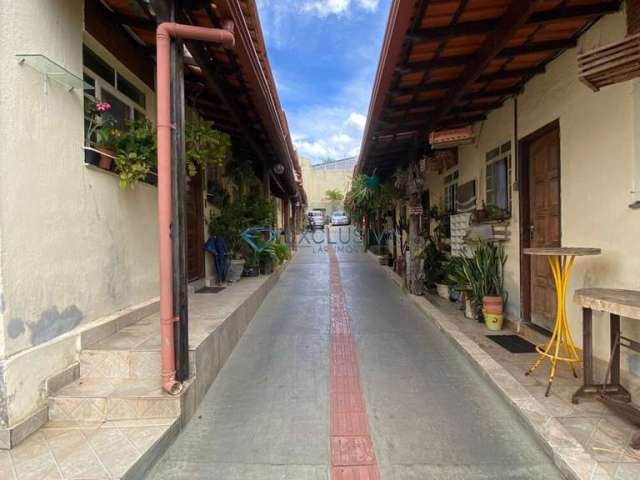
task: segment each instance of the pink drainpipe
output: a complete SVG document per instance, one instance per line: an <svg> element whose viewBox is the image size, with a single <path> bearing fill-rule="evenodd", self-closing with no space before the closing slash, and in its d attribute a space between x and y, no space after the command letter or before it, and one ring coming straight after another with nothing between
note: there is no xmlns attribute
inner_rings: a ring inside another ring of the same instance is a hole
<svg viewBox="0 0 640 480"><path fill-rule="evenodd" d="M173 127L171 123L170 69L170 45L172 37L220 44L227 48L234 47L233 22L226 22L223 29L206 28L167 22L158 25L156 34L157 52L157 149L158 195L159 248L160 258L160 298L162 383L164 390L174 395L181 391L182 386L175 378L174 322L177 320L174 316L172 281L172 247L170 230L172 218L171 157L171 131Z"/></svg>

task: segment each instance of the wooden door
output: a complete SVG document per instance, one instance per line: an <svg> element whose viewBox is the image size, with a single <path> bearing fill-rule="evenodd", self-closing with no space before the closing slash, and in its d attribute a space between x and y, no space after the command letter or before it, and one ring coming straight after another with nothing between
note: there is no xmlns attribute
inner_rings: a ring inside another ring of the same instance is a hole
<svg viewBox="0 0 640 480"><path fill-rule="evenodd" d="M560 167L560 154L559 131L557 125L529 143L527 155L529 166L529 246L534 247L561 247ZM530 273L531 303L531 322L551 331L554 323L556 303L554 287L547 257L532 256Z"/></svg>
<svg viewBox="0 0 640 480"><path fill-rule="evenodd" d="M202 175L200 171L196 176L192 177L187 184L185 195L186 237L186 246L187 270L188 280L191 281L204 277L205 273L204 268L204 252L203 248L204 238L204 217L202 179Z"/></svg>

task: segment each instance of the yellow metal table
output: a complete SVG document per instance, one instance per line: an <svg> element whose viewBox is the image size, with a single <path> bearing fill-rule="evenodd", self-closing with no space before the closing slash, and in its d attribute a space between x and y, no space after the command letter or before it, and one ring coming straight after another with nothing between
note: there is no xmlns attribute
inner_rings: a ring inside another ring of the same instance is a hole
<svg viewBox="0 0 640 480"><path fill-rule="evenodd" d="M571 271L576 257L581 256L600 255L602 250L595 248L545 247L541 248L524 248L524 254L535 256L546 256L548 259L556 291L556 317L554 329L550 340L545 344L535 347L540 356L525 374L529 375L547 358L552 364L545 396L549 396L550 391L556 371L558 362L565 362L570 366L575 377L578 377L574 364L583 362L573 341L569 327L566 311L566 294Z"/></svg>

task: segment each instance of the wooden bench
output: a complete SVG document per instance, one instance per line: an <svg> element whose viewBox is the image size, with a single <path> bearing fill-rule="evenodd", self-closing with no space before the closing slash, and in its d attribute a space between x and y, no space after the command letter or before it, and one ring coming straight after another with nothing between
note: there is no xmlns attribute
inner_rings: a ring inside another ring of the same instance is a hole
<svg viewBox="0 0 640 480"><path fill-rule="evenodd" d="M597 311L609 313L611 362L609 380L603 392L609 397L613 397L627 402L631 401L631 395L620 383L620 346L624 346L636 351L640 351L640 343L621 336L620 329L620 316L640 320L640 292L628 290L595 288L578 289L574 295L574 302L582 306L583 312L583 347L584 379L583 386L572 395L572 403L578 403L579 399L599 396L603 389L602 380L594 383L593 374L593 350L592 339L593 331L592 327L593 317L592 312Z"/></svg>

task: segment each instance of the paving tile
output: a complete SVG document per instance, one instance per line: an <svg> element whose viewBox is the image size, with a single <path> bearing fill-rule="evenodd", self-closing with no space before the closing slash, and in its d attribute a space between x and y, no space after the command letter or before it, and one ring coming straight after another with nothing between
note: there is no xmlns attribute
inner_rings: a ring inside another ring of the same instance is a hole
<svg viewBox="0 0 640 480"><path fill-rule="evenodd" d="M42 432L36 432L24 442L13 449L10 452L17 477L18 480L45 480L62 479L61 474Z"/></svg>
<svg viewBox="0 0 640 480"><path fill-rule="evenodd" d="M352 466L373 465L376 463L376 459L371 438L368 436L332 436L330 439L330 444L331 466Z"/></svg>
<svg viewBox="0 0 640 480"><path fill-rule="evenodd" d="M7 480L16 480L12 463L9 451L0 450L0 479Z"/></svg>
<svg viewBox="0 0 640 480"><path fill-rule="evenodd" d="M330 429L331 435L338 436L364 436L369 435L368 417L366 412L351 412L341 413L333 411L332 410L330 420Z"/></svg>
<svg viewBox="0 0 640 480"><path fill-rule="evenodd" d="M128 470L140 456L138 452L123 433L119 429L113 428L101 428L93 430L86 430L83 432L87 439L91 447L101 462L106 468L111 476L118 478L126 473Z"/></svg>
<svg viewBox="0 0 640 480"><path fill-rule="evenodd" d="M97 458L81 430L75 429L68 430L47 429L43 432L46 438L50 449L61 471L63 478L68 479L110 479L109 475Z"/></svg>
<svg viewBox="0 0 640 480"><path fill-rule="evenodd" d="M330 402L331 402L330 407L331 412L340 413L355 412L357 413L365 411L364 403L361 392L357 391L358 392L336 392L331 395Z"/></svg>
<svg viewBox="0 0 640 480"><path fill-rule="evenodd" d="M377 466L364 466L332 467L331 472L331 476L332 480L380 480L380 474Z"/></svg>

